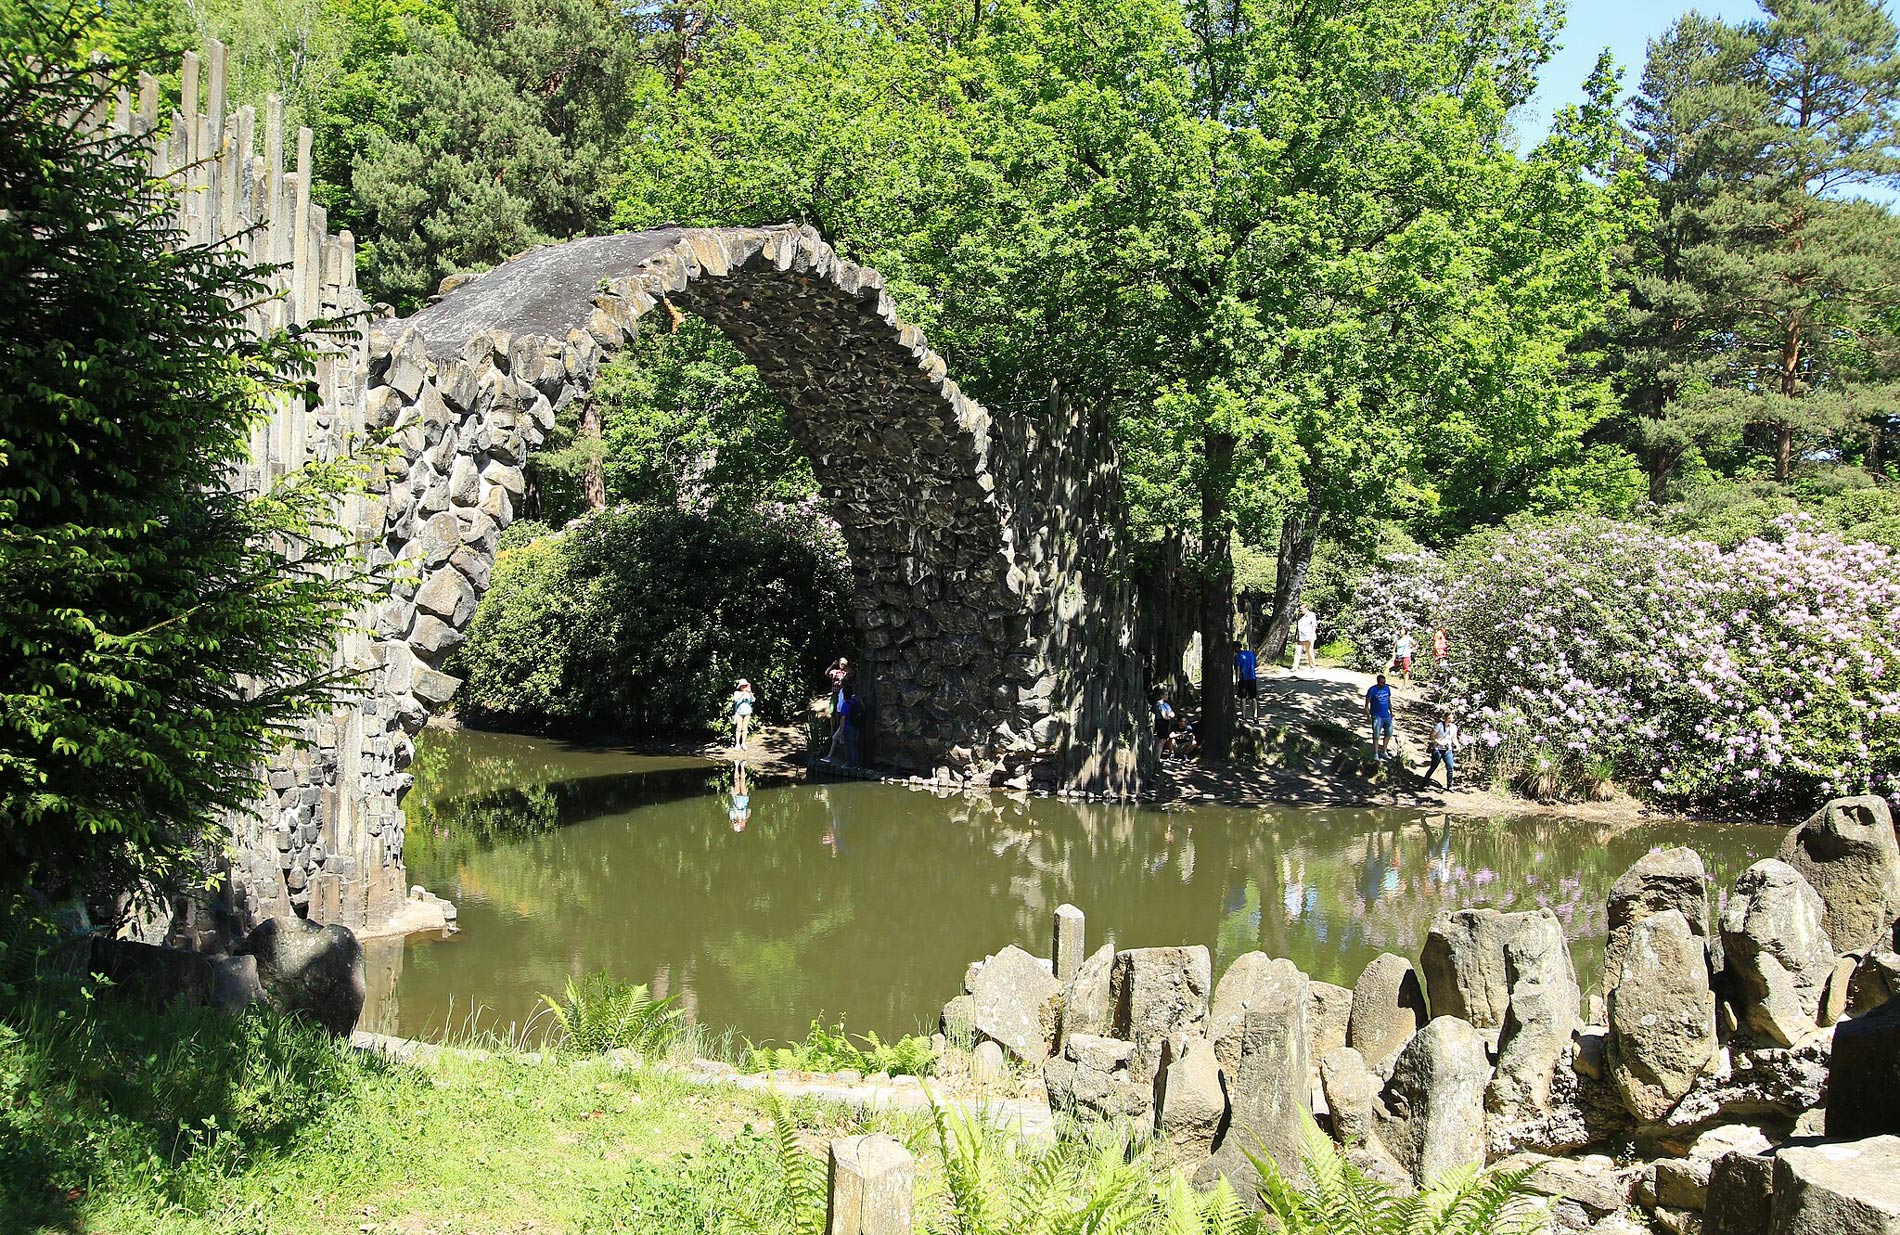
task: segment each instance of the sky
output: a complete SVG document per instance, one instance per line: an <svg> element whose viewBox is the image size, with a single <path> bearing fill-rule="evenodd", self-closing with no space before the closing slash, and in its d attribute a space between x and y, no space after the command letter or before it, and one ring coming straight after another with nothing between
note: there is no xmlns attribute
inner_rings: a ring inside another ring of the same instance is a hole
<svg viewBox="0 0 1900 1235"><path fill-rule="evenodd" d="M1670 0L1569 0L1565 24L1558 37L1559 49L1542 71L1539 90L1517 116L1521 146L1533 146L1546 132L1555 109L1582 100L1582 87L1603 47L1609 47L1622 74L1621 85L1626 98L1640 82L1647 41L1663 32L1678 17L1692 9L1731 21L1750 20L1762 14L1754 0L1705 0L1695 5Z"/></svg>

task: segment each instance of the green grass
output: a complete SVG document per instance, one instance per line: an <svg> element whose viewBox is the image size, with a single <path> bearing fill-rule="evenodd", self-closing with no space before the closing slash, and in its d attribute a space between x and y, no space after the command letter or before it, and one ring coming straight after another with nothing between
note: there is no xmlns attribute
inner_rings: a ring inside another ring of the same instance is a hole
<svg viewBox="0 0 1900 1235"><path fill-rule="evenodd" d="M939 1057L926 1036L909 1034L893 1042L883 1042L875 1032L856 1036L856 1043L845 1031L843 1022L828 1028L814 1018L804 1040L785 1046L749 1043L738 1064L746 1072L764 1072L783 1069L819 1073L855 1071L865 1075L877 1074L925 1076L933 1074Z"/></svg>

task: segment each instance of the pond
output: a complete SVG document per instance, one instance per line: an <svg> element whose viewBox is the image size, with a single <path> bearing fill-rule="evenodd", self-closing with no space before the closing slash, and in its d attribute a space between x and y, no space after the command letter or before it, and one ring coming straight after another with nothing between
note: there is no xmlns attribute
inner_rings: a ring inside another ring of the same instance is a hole
<svg viewBox="0 0 1900 1235"><path fill-rule="evenodd" d="M600 969L676 997L697 1022L756 1042L800 1037L814 1016L888 1036L931 1027L970 962L1014 942L1046 956L1053 908L1067 900L1085 909L1091 951L1111 932L1119 946L1203 943L1213 951L1216 972L1250 949L1290 958L1315 978L1348 986L1381 950L1415 958L1435 914L1464 906L1551 907L1566 925L1586 992L1598 982L1609 885L1652 846L1695 846L1721 886L1779 842L1777 828L1676 822L1615 825L1549 816L1472 819L1404 810L1301 807L1156 809L1001 796L945 796L882 784L750 780L736 809L731 766L514 735L428 730L418 743L417 786L408 798L410 879L458 903L460 933L373 952L367 1027L424 1038L521 1024L569 978Z"/></svg>

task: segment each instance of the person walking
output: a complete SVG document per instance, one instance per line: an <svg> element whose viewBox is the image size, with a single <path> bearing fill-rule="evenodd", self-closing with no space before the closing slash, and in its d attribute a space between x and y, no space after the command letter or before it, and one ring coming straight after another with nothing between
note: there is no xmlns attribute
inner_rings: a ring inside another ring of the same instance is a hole
<svg viewBox="0 0 1900 1235"><path fill-rule="evenodd" d="M1410 685L1412 677L1412 669L1415 652L1415 643L1409 630L1402 630L1395 643L1394 654L1394 662L1403 684Z"/></svg>
<svg viewBox="0 0 1900 1235"><path fill-rule="evenodd" d="M735 735L734 748L743 751L747 747L750 722L753 714L756 698L752 687L747 679L741 678L736 683L731 699L731 712Z"/></svg>
<svg viewBox="0 0 1900 1235"><path fill-rule="evenodd" d="M1449 654L1448 632L1441 627L1434 630L1432 642L1432 650L1435 672L1442 671L1446 666Z"/></svg>
<svg viewBox="0 0 1900 1235"><path fill-rule="evenodd" d="M1242 644L1235 652L1236 697L1237 705L1244 715L1254 718L1258 716L1258 698L1259 700L1256 651Z"/></svg>
<svg viewBox="0 0 1900 1235"><path fill-rule="evenodd" d="M1386 760L1393 733L1393 719L1391 703L1392 690L1384 673L1377 675L1375 684L1368 688L1365 696L1366 714L1371 721L1376 760Z"/></svg>
<svg viewBox="0 0 1900 1235"><path fill-rule="evenodd" d="M1448 792L1453 788L1455 750L1459 742L1459 728L1451 712L1445 711L1432 730L1430 763L1426 775L1428 783L1442 761L1445 771L1445 787Z"/></svg>
<svg viewBox="0 0 1900 1235"><path fill-rule="evenodd" d="M1293 663L1291 672L1297 673L1300 668L1303 653L1309 670L1317 667L1315 649L1318 625L1317 617L1311 607L1303 605L1296 627L1296 639Z"/></svg>

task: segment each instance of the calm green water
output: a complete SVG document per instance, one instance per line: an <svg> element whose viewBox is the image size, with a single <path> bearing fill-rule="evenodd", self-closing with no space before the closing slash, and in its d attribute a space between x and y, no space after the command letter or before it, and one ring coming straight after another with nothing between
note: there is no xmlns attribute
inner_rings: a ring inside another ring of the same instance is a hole
<svg viewBox="0 0 1900 1235"><path fill-rule="evenodd" d="M600 968L677 996L699 1022L757 1040L797 1037L818 1013L887 1035L919 1029L958 991L966 963L1014 942L1046 955L1053 907L1068 900L1087 911L1091 950L1111 930L1121 945L1206 943L1222 966L1253 948L1292 958L1313 977L1348 985L1380 950L1415 956L1435 913L1460 906L1552 907L1569 928L1581 977L1589 990L1600 967L1605 895L1614 879L1650 847L1689 843L1704 853L1721 885L1774 846L1780 833L1762 827L1672 824L1620 829L1548 817L1471 820L1406 811L1296 807L1167 811L1034 799L947 797L869 784L748 783L746 815L734 812L732 768L696 760L655 758L514 735L428 731L418 746L418 785L409 798L411 877L459 904L461 932L446 941L415 941L375 957L365 1025L422 1037L467 1027L472 1008L486 1028L524 1020L569 977Z"/></svg>

